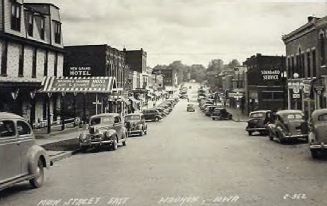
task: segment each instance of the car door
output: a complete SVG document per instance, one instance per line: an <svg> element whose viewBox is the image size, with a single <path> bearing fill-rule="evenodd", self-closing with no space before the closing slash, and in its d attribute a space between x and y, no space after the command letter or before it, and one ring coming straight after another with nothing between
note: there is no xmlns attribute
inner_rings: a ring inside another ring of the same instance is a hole
<svg viewBox="0 0 327 206"><path fill-rule="evenodd" d="M116 131L119 139L123 138L122 137L123 124L121 118L119 116L115 116L114 119L114 128Z"/></svg>
<svg viewBox="0 0 327 206"><path fill-rule="evenodd" d="M0 178L0 182L5 182L22 175L21 162L21 157L20 148L14 121L10 120L1 120L0 123Z"/></svg>
<svg viewBox="0 0 327 206"><path fill-rule="evenodd" d="M29 150L35 143L34 135L30 126L28 123L22 120L18 120L16 123L17 127L18 138L18 142L20 147L21 156L22 164L22 172L26 174L28 173L28 159L27 154Z"/></svg>

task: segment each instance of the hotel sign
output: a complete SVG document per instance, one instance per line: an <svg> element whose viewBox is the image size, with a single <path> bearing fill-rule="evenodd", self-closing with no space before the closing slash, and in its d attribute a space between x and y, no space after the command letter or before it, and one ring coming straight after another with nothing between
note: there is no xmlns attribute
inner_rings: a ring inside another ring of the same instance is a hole
<svg viewBox="0 0 327 206"><path fill-rule="evenodd" d="M71 66L73 67L69 67L69 76L84 77L92 76L92 68L89 66Z"/></svg>

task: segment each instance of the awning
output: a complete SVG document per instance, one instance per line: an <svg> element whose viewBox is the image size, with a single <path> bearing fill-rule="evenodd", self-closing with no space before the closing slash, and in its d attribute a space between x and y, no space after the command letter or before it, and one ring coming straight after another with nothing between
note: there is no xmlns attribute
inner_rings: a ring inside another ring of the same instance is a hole
<svg viewBox="0 0 327 206"><path fill-rule="evenodd" d="M43 88L38 92L47 93L111 93L113 89L116 89L116 81L115 77L57 77L51 76L53 77L45 77L42 82L41 84Z"/></svg>

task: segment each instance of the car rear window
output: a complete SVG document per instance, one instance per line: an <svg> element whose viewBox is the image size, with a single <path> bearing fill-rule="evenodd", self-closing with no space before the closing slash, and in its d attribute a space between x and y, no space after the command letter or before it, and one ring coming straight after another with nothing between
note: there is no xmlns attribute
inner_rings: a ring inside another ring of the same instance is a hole
<svg viewBox="0 0 327 206"><path fill-rule="evenodd" d="M300 114L288 114L287 117L287 119L291 120L302 119L304 118L304 116Z"/></svg>
<svg viewBox="0 0 327 206"><path fill-rule="evenodd" d="M0 138L5 137L10 137L15 136L16 132L15 130L15 126L13 121L0 121Z"/></svg>
<svg viewBox="0 0 327 206"><path fill-rule="evenodd" d="M103 117L99 117L93 118L91 120L91 125L104 124L109 124L114 123L114 117L112 116L107 116Z"/></svg>
<svg viewBox="0 0 327 206"><path fill-rule="evenodd" d="M323 114L319 116L318 119L320 121L327 121L327 114Z"/></svg>
<svg viewBox="0 0 327 206"><path fill-rule="evenodd" d="M125 119L125 120L129 121L134 120L140 120L141 118L141 116L139 115L128 115L130 116L126 116Z"/></svg>
<svg viewBox="0 0 327 206"><path fill-rule="evenodd" d="M250 118L260 118L264 117L264 113L252 113L251 115L250 113Z"/></svg>

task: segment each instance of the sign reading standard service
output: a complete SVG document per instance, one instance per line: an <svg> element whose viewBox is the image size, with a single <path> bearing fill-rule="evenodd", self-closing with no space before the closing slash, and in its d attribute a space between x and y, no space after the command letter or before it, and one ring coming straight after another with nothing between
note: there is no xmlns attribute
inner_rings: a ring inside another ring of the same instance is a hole
<svg viewBox="0 0 327 206"><path fill-rule="evenodd" d="M69 76L84 77L92 76L92 70L90 66L71 66L73 67L69 67Z"/></svg>
<svg viewBox="0 0 327 206"><path fill-rule="evenodd" d="M279 70L261 70L262 78L264 81L271 80L279 80L280 78L281 71Z"/></svg>

